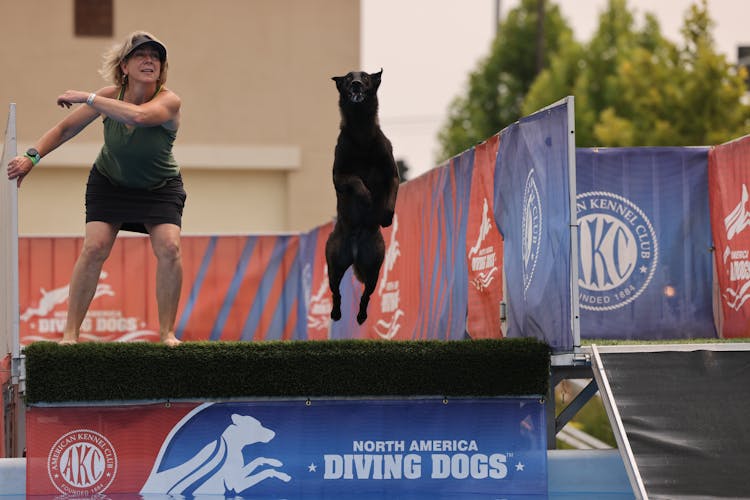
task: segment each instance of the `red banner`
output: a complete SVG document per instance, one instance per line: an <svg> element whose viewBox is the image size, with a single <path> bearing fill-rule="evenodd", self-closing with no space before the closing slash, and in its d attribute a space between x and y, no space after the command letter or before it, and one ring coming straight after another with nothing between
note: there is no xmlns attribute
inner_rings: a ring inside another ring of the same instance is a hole
<svg viewBox="0 0 750 500"><path fill-rule="evenodd" d="M392 340L405 340L412 339L420 312L420 284L418 271L421 267L420 262L420 253L423 243L419 232L411 228L416 228L425 223L423 209L420 204L428 195L429 176L422 176L402 186L400 190L392 226L382 230L386 248L386 253L377 287L371 298L365 330L364 338Z"/></svg>
<svg viewBox="0 0 750 500"><path fill-rule="evenodd" d="M750 179L750 135L741 139L715 147L709 153L709 193L711 216L711 224L715 250L714 254L719 287L722 318L719 329L721 337L750 337L750 273L750 212L748 208Z"/></svg>
<svg viewBox="0 0 750 500"><path fill-rule="evenodd" d="M274 340L298 338L304 320L304 298L300 286L299 235L261 236L187 236L182 238L183 283L175 330L181 340ZM81 326L80 340L85 341L158 341L159 329L155 289L156 260L147 237L118 237L103 268L88 313ZM65 326L70 278L83 241L81 237L32 237L19 240L19 275L20 334L22 346L40 340L55 341L60 339Z"/></svg>
<svg viewBox="0 0 750 500"><path fill-rule="evenodd" d="M293 338L291 331L303 318L298 318L297 309L301 294L296 288L297 269L293 269L299 244L299 236L225 236L205 238L183 237L183 253L184 279L182 307L178 313L177 335L184 340L221 340L228 341L249 340L276 340ZM291 294L284 294L286 286L294 290Z"/></svg>
<svg viewBox="0 0 750 500"><path fill-rule="evenodd" d="M148 239L144 237L118 239L102 271L89 312L81 327L81 340L158 340L158 322L154 297L155 263ZM54 238L19 238L19 278L20 330L21 344L26 345L37 340L60 340L65 323L70 278L74 264L80 252L83 239L75 237L58 237Z"/></svg>
<svg viewBox="0 0 750 500"><path fill-rule="evenodd" d="M503 279L502 275L503 263L503 241L494 219L494 204L495 166L500 137L499 133L476 147L471 185L466 244L466 253L468 264L468 296L467 331L472 338L496 338L501 337L500 305L503 299Z"/></svg>
<svg viewBox="0 0 750 500"><path fill-rule="evenodd" d="M160 445L179 421L199 405L192 403L181 403L106 407L29 407L26 414L27 436L27 495L47 495L59 493L71 497L90 497L102 493L132 493L140 491L156 460Z"/></svg>
<svg viewBox="0 0 750 500"><path fill-rule="evenodd" d="M330 316L332 305L332 294L329 286L327 265L325 263L325 246L328 238L333 228L333 221L315 229L313 236L314 250L313 256L309 263L309 268L303 269L303 282L310 282L309 289L305 292L308 301L307 314L307 339L312 340L324 340L328 339L331 320ZM319 262L323 265L313 265Z"/></svg>

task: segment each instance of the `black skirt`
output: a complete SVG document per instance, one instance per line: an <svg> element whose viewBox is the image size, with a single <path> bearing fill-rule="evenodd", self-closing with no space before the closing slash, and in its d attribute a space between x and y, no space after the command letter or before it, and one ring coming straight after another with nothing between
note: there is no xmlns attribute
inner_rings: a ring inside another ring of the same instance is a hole
<svg viewBox="0 0 750 500"><path fill-rule="evenodd" d="M167 180L163 186L152 190L120 187L113 184L93 166L88 177L85 200L86 210L86 222L97 221L106 222L112 224L121 224L121 230L143 233L148 233L145 224L157 224L170 223L181 227L181 221L186 195L180 175Z"/></svg>

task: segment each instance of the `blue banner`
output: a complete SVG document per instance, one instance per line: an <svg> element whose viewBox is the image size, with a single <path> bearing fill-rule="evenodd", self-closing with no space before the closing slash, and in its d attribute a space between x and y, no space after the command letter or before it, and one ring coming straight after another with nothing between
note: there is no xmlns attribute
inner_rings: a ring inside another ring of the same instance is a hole
<svg viewBox="0 0 750 500"><path fill-rule="evenodd" d="M712 309L712 242L709 218L707 148L655 147L634 148L578 149L576 153L577 175L577 212L580 240L579 293L581 338L630 339L716 338Z"/></svg>
<svg viewBox="0 0 750 500"><path fill-rule="evenodd" d="M255 498L403 498L514 498L547 498L547 454L544 404L537 398L474 399L460 399L279 401L210 403L199 406L178 423L165 440L141 494L251 496Z"/></svg>
<svg viewBox="0 0 750 500"><path fill-rule="evenodd" d="M573 346L573 336L571 327L570 216L568 157L568 111L566 102L522 119L502 131L495 169L495 218L504 239L504 266L506 274L508 337L534 337L545 341L556 351L571 351Z"/></svg>

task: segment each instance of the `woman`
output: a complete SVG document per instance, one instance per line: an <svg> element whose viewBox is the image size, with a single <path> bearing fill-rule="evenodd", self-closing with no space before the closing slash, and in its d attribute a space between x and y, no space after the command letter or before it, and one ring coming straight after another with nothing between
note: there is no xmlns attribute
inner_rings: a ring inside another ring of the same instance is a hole
<svg viewBox="0 0 750 500"><path fill-rule="evenodd" d="M77 343L81 325L94 295L103 264L109 255L119 229L148 233L157 259L156 286L161 341L170 346L179 344L174 328L182 281L180 246L181 218L186 197L179 169L172 155L172 146L179 126L181 101L175 93L163 86L166 80L168 66L166 48L157 38L145 31L130 33L122 43L113 47L105 56L100 74L114 83L92 93L70 89L57 98L57 104L67 108L80 103L69 115L48 131L26 153L10 160L7 171L9 179L16 179L19 188L23 179L43 157L76 135L98 117L103 116L104 144L89 174L86 192L86 227L82 251L74 267L70 284L67 320L61 343Z"/></svg>

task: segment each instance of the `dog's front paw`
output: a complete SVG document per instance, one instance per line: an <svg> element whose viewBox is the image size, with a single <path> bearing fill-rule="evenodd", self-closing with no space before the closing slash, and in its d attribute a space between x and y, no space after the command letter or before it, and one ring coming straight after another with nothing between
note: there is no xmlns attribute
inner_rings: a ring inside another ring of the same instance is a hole
<svg viewBox="0 0 750 500"><path fill-rule="evenodd" d="M381 221L381 226L385 228L385 227L389 227L392 223L393 222L394 212L390 210L389 210L384 213L384 214Z"/></svg>

